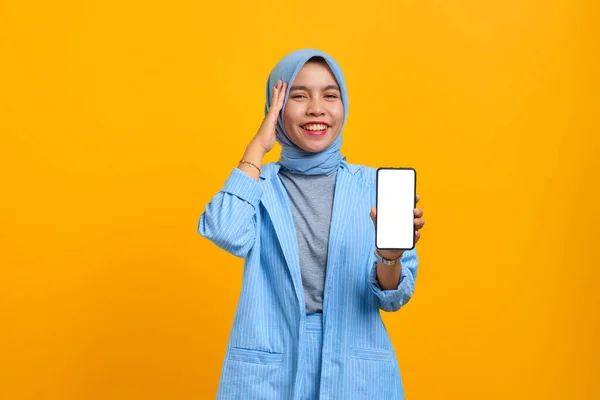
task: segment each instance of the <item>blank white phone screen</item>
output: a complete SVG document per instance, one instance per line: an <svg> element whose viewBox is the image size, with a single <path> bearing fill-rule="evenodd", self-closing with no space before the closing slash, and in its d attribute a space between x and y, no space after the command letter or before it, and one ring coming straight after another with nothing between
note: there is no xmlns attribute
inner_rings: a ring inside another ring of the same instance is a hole
<svg viewBox="0 0 600 400"><path fill-rule="evenodd" d="M414 217L416 173L413 168L382 168L377 170L377 184L376 247L382 249L412 249L414 245Z"/></svg>

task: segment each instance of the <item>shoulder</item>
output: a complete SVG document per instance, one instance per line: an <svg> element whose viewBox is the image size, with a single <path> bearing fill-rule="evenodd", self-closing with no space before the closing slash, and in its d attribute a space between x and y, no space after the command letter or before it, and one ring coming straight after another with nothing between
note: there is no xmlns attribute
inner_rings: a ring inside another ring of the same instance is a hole
<svg viewBox="0 0 600 400"><path fill-rule="evenodd" d="M375 182L377 168L365 165L359 164L353 164L343 161L342 164L355 178L360 180L365 181L365 183L371 184Z"/></svg>
<svg viewBox="0 0 600 400"><path fill-rule="evenodd" d="M261 167L260 177L259 181L261 181L261 183L265 180L269 181L272 177L276 176L280 168L280 164L276 162L268 162L270 163L263 164Z"/></svg>
<svg viewBox="0 0 600 400"><path fill-rule="evenodd" d="M376 180L377 168L370 166L358 164L347 164L348 169L353 175L355 182L364 188L369 202L370 202L371 206L375 206L376 200Z"/></svg>

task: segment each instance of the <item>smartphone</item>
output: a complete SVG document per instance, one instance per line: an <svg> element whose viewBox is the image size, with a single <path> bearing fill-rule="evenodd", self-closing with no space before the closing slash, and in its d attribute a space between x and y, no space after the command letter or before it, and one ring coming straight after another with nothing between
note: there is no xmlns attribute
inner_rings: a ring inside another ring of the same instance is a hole
<svg viewBox="0 0 600 400"><path fill-rule="evenodd" d="M376 248L384 250L410 250L414 248L415 242L414 210L416 206L416 170L412 168L393 168L383 167L377 169L376 190Z"/></svg>

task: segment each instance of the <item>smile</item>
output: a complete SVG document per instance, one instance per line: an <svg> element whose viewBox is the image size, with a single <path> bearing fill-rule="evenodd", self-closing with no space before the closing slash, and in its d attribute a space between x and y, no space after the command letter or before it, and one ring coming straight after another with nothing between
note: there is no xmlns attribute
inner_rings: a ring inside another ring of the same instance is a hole
<svg viewBox="0 0 600 400"><path fill-rule="evenodd" d="M303 126L302 125L303 130L308 134L314 136L320 136L324 135L327 131L328 127L328 125L324 124L308 124Z"/></svg>

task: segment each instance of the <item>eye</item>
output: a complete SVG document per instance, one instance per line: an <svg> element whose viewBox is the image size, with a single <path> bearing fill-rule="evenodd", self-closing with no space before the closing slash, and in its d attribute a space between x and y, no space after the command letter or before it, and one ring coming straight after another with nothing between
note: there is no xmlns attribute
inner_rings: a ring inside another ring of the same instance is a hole
<svg viewBox="0 0 600 400"><path fill-rule="evenodd" d="M297 95L293 95L292 97L293 99L302 98L306 98L306 96L299 94Z"/></svg>
<svg viewBox="0 0 600 400"><path fill-rule="evenodd" d="M326 96L326 97L335 99L336 97L337 99L337 95L331 94L327 95Z"/></svg>

